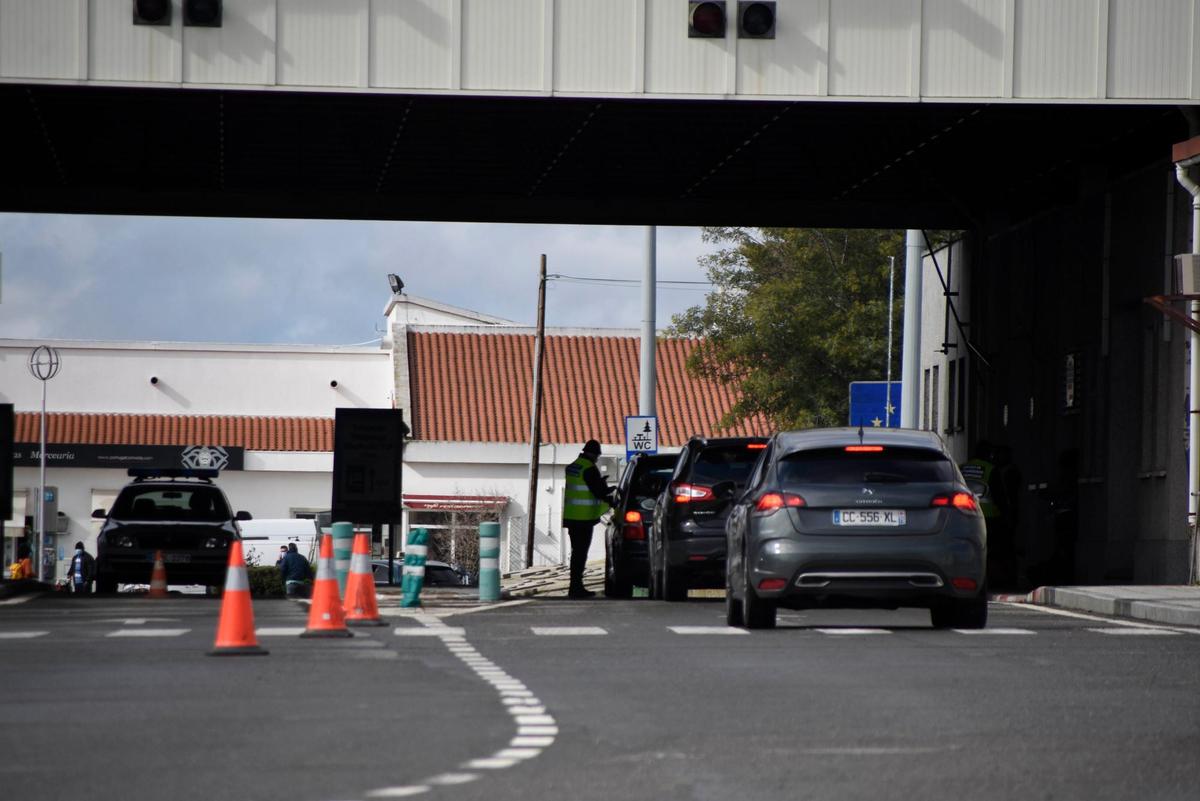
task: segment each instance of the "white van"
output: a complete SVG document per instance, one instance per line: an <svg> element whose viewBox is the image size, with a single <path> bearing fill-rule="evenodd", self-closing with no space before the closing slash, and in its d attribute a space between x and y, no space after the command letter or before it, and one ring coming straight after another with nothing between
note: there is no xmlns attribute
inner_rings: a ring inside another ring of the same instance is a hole
<svg viewBox="0 0 1200 801"><path fill-rule="evenodd" d="M243 543L243 551L247 565L274 566L279 558L279 548L295 542L299 554L305 556L312 564L316 554L320 536L320 530L315 519L257 519L238 521Z"/></svg>

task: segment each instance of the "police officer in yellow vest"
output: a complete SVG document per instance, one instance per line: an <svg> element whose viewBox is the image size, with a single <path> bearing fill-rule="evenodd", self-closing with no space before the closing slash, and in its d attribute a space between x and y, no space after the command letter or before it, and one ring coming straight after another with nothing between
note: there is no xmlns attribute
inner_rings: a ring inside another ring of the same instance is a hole
<svg viewBox="0 0 1200 801"><path fill-rule="evenodd" d="M569 598L590 598L596 594L584 588L583 575L594 527L602 515L609 510L613 491L604 480L596 466L596 461L602 449L597 440L589 440L576 460L567 466L562 524L567 529L571 543Z"/></svg>
<svg viewBox="0 0 1200 801"><path fill-rule="evenodd" d="M969 489L976 495L987 529L988 560L987 572L989 583L994 587L1009 587L1015 580L1015 550L1009 510L1008 490L1000 480L996 462L996 448L987 440L981 440L976 444L974 457L959 467Z"/></svg>

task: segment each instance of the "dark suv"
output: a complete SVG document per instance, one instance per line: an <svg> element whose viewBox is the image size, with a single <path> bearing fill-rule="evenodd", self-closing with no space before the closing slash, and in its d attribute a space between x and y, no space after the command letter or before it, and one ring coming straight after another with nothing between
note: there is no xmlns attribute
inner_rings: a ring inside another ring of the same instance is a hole
<svg viewBox="0 0 1200 801"><path fill-rule="evenodd" d="M115 592L119 583L144 584L150 581L156 552L161 551L169 583L174 584L201 584L216 588L224 584L231 541L239 537L235 520L250 520L247 512L232 513L224 493L212 483L217 470L161 470L133 468L128 471L135 480L122 489L110 510L94 510L93 518L105 518L97 539L97 592Z"/></svg>
<svg viewBox="0 0 1200 801"><path fill-rule="evenodd" d="M669 482L657 500L654 512L654 525L650 537L650 577L652 597L673 601L685 601L689 587L697 586L724 587L725 561L725 522L732 501L741 491L767 440L763 437L709 438L696 436L691 438L678 456Z"/></svg>
<svg viewBox="0 0 1200 801"><path fill-rule="evenodd" d="M653 527L655 498L667 484L677 459L676 454L658 455L635 454L626 465L618 483L611 517L605 528L605 596L626 598L631 597L633 585L649 587L648 536Z"/></svg>

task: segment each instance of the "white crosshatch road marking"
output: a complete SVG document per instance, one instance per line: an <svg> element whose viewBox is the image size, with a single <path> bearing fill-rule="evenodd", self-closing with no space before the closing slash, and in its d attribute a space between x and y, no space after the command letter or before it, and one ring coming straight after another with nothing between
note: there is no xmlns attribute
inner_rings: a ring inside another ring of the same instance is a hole
<svg viewBox="0 0 1200 801"><path fill-rule="evenodd" d="M557 626L551 627L535 626L531 629L535 635L546 636L586 636L605 635L609 633L602 627L588 626L579 626L575 627L567 626Z"/></svg>
<svg viewBox="0 0 1200 801"><path fill-rule="evenodd" d="M123 629L111 632L105 636L110 637L140 637L144 638L165 637L174 637L181 636L191 630L186 628L170 629L147 629L139 628L137 629Z"/></svg>

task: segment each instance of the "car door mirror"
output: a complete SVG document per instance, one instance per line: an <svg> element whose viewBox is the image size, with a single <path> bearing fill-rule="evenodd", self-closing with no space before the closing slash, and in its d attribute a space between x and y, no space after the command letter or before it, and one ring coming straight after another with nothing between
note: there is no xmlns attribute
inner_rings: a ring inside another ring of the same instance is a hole
<svg viewBox="0 0 1200 801"><path fill-rule="evenodd" d="M249 512L245 511L238 511L235 516L235 519L239 521L247 521L252 520L252 516Z"/></svg>
<svg viewBox="0 0 1200 801"><path fill-rule="evenodd" d="M92 519L102 519L107 517L107 511L101 508L97 508L91 514Z"/></svg>

